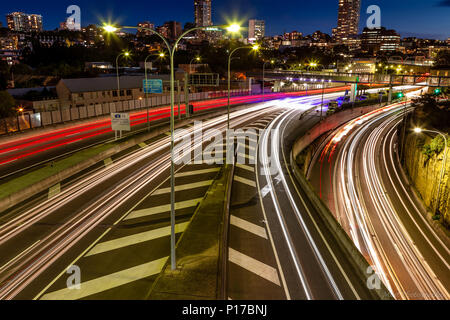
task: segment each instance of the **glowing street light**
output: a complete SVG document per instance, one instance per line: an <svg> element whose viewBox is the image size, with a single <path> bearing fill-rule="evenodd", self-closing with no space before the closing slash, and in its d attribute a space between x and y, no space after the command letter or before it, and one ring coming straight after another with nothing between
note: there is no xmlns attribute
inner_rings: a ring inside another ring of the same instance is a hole
<svg viewBox="0 0 450 320"><path fill-rule="evenodd" d="M232 24L227 27L226 28L227 31L231 33L235 33L239 32L241 28L239 24L234 23Z"/></svg>
<svg viewBox="0 0 450 320"><path fill-rule="evenodd" d="M228 90L227 109L227 128L230 129L230 81L231 73L230 69L231 63L231 58L234 52L241 49L252 49L253 51L257 51L261 48L258 44L256 44L252 46L246 46L238 47L231 51L228 58ZM233 25L229 27L231 28Z"/></svg>
<svg viewBox="0 0 450 320"><path fill-rule="evenodd" d="M120 56L124 55L125 57L129 57L130 55L130 53L128 52L121 52L116 58L116 68L117 86L117 94L119 98L120 96L120 80L119 75L118 60Z"/></svg>
<svg viewBox="0 0 450 320"><path fill-rule="evenodd" d="M157 54L151 54L147 55L144 61L145 78L146 86L148 82L147 71L147 60L152 56L158 55L157 56L161 59L165 57L165 53L163 52L161 52ZM145 102L147 109L147 128L148 132L150 130L149 113L148 93L147 90L145 90L146 102Z"/></svg>
<svg viewBox="0 0 450 320"><path fill-rule="evenodd" d="M228 30L230 32L234 33L240 31L240 26L237 24L232 24L228 26L219 26L197 27L188 30L182 33L175 41L172 46L169 42L163 35L155 30L150 28L131 26L123 26L117 27L109 25L104 25L103 28L106 32L111 33L121 29L135 29L148 31L158 36L163 41L169 52L170 64L170 98L171 102L170 123L171 140L170 144L171 160L170 174L171 178L171 190L170 194L171 204L170 216L171 228L171 237L170 241L171 253L171 270L176 270L175 239L175 189L174 174L175 170L174 163L174 114L175 92L175 78L174 57L179 41L189 33L199 30L211 31L215 31L219 28Z"/></svg>
<svg viewBox="0 0 450 320"><path fill-rule="evenodd" d="M192 64L194 60L198 62L202 61L201 60L201 57L197 56L197 57L192 58L189 65L189 70L191 74L192 72Z"/></svg>
<svg viewBox="0 0 450 320"><path fill-rule="evenodd" d="M437 195L436 205L435 209L435 213L439 210L440 198L440 192L442 180L445 172L447 156L448 143L446 135L439 131L435 130L427 130L418 127L414 129L414 132L419 134L423 132L428 132L437 134L441 136L444 140L445 144L443 160L441 167L440 177L438 186Z"/></svg>
<svg viewBox="0 0 450 320"><path fill-rule="evenodd" d="M263 76L262 93L262 101L264 102L265 86L265 67L267 63L271 63L273 65L275 62L276 61L272 59L272 60L264 62L263 65Z"/></svg>
<svg viewBox="0 0 450 320"><path fill-rule="evenodd" d="M111 25L104 25L103 28L106 32L111 33L115 32L119 29Z"/></svg>

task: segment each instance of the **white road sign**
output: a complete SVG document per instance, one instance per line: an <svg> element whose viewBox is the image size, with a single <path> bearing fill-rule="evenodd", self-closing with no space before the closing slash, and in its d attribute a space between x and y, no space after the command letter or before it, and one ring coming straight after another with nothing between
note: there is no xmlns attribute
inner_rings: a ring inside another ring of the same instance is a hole
<svg viewBox="0 0 450 320"><path fill-rule="evenodd" d="M117 131L131 131L130 121L129 114L127 113L111 113L111 124L112 130Z"/></svg>

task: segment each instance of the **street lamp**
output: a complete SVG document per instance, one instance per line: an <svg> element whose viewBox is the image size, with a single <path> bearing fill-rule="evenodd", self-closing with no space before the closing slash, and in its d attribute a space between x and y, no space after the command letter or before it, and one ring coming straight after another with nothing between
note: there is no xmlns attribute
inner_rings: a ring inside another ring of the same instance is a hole
<svg viewBox="0 0 450 320"><path fill-rule="evenodd" d="M230 25L225 28L228 32L232 33L236 33L240 31L241 28L239 24L234 23Z"/></svg>
<svg viewBox="0 0 450 320"><path fill-rule="evenodd" d="M439 210L440 198L440 193L441 185L445 170L446 166L447 154L448 143L447 138L444 134L439 131L435 130L428 130L420 128L415 128L414 131L415 133L419 134L423 132L427 132L434 133L439 135L444 139L445 145L443 160L443 162L441 168L440 177L438 187L436 205L435 212Z"/></svg>
<svg viewBox="0 0 450 320"><path fill-rule="evenodd" d="M228 93L227 112L227 128L230 129L230 72L231 58L234 52L241 49L251 49L255 51L258 51L260 47L258 44L256 44L252 46L246 46L238 47L231 51L228 58ZM233 24L231 27L230 25L231 30L236 30L235 26L232 28ZM236 29L238 30L233 32L236 32L240 29Z"/></svg>
<svg viewBox="0 0 450 320"><path fill-rule="evenodd" d="M198 62L202 61L201 60L201 57L197 56L197 57L192 58L189 65L189 72L192 73L192 64L194 60Z"/></svg>
<svg viewBox="0 0 450 320"><path fill-rule="evenodd" d="M276 62L273 60L268 61L264 62L263 67L263 77L262 94L262 101L264 102L265 86L265 66L267 63L271 63L272 65Z"/></svg>
<svg viewBox="0 0 450 320"><path fill-rule="evenodd" d="M323 106L324 98L324 91L325 81L326 80L322 79L322 97L321 108L320 119L322 119Z"/></svg>
<svg viewBox="0 0 450 320"><path fill-rule="evenodd" d="M179 42L186 35L191 32L199 30L214 31L218 28L226 29L230 32L239 32L240 26L236 24L233 24L229 26L219 26L197 27L188 30L181 34L172 46L171 46L166 38L161 34L153 29L149 28L130 26L122 26L119 28L114 26L108 25L103 26L103 29L107 32L115 32L121 28L126 29L135 29L148 31L158 36L164 43L168 49L170 61L170 92L171 108L170 121L171 141L170 145L171 155L171 165L170 169L171 177L171 213L170 217L171 225L171 269L176 270L175 241L175 200L174 177L174 105L175 95L174 91L175 87L174 55Z"/></svg>
<svg viewBox="0 0 450 320"><path fill-rule="evenodd" d="M163 52L158 53L160 54L151 54L147 55L144 61L145 79L146 85L146 87L148 83L147 68L147 60L149 57L157 55L158 57L163 58L165 57L165 53ZM151 130L150 129L149 114L148 91L144 89L145 91L146 98L147 116L147 131Z"/></svg>
<svg viewBox="0 0 450 320"><path fill-rule="evenodd" d="M129 52L125 52L127 51L120 53L116 58L116 68L117 86L117 92L119 99L120 97L120 82L119 75L118 60L120 56L125 55L123 56L128 57L130 55Z"/></svg>

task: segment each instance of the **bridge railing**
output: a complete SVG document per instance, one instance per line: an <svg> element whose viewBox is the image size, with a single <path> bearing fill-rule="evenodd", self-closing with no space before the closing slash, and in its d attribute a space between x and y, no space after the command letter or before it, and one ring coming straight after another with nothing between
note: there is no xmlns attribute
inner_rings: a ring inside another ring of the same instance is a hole
<svg viewBox="0 0 450 320"><path fill-rule="evenodd" d="M292 70L280 71L274 70L276 71L265 71L265 80L274 79L278 80L287 79L292 79L296 81L310 81L313 79L319 79L330 80L334 82L355 83L364 83L402 85L418 85L425 84L429 86L442 87L446 87L450 86L450 77L418 74L411 75L409 74L402 74L398 75L388 74L366 73L331 72L311 71L298 71ZM246 76L262 79L262 72L249 72Z"/></svg>

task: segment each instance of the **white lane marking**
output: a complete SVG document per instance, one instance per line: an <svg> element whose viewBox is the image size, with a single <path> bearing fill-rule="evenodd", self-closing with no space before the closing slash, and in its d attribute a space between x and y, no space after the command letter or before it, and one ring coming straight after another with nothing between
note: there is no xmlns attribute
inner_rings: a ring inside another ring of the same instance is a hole
<svg viewBox="0 0 450 320"><path fill-rule="evenodd" d="M171 235L171 227L169 226L151 230L144 232L111 240L99 243L88 252L85 256L90 256L98 254L137 244L148 241L167 236ZM183 222L175 225L175 233L185 232L183 231L188 227L189 222Z"/></svg>
<svg viewBox="0 0 450 320"><path fill-rule="evenodd" d="M227 158L221 158L219 159L214 157L211 159L205 159L203 160L203 164L212 165L220 165L226 163Z"/></svg>
<svg viewBox="0 0 450 320"><path fill-rule="evenodd" d="M312 247L316 256L322 267L338 299L343 301L343 297L320 252L306 225L305 221L296 204L292 194L291 193L282 169L280 161L279 150L278 151L273 143L272 146L273 154L275 154L275 159L279 174L290 203L296 214L308 240ZM315 220L304 200L297 188L290 172L284 151L284 148L280 148L280 145L278 145L282 152L283 160L290 178L301 201L316 229L330 252L334 258L334 254L331 250L317 225ZM284 115L282 120L278 123L276 133L276 140L280 141L279 133L281 124L286 120L290 113ZM264 137L267 142L267 131ZM284 133L285 125L281 137L284 137ZM339 261L335 260L339 267L340 267ZM360 298L355 291L354 292L357 298ZM352 289L353 289L352 283L349 283ZM272 124L270 128L274 125ZM277 181L278 176L276 178Z"/></svg>
<svg viewBox="0 0 450 320"><path fill-rule="evenodd" d="M182 172L175 174L175 177L182 177L198 175L215 172L217 172L220 170L220 166L216 168L204 169L191 171L187 172Z"/></svg>
<svg viewBox="0 0 450 320"><path fill-rule="evenodd" d="M271 190L271 186L268 184L260 190L261 197L264 198Z"/></svg>
<svg viewBox="0 0 450 320"><path fill-rule="evenodd" d="M84 254L88 251L106 235L112 228L109 228L102 234L79 255L68 265L68 267L63 270L43 289L32 299L37 300L59 279L66 274L67 268L74 264L83 257ZM158 189L161 185L169 180L169 177L162 182L148 194L136 203L131 209L126 212L113 223L113 225L117 225L119 222L123 221L125 217L137 207L145 200L151 195L154 190ZM240 112L235 112L236 116L238 116ZM278 255L276 255L277 261L278 264ZM180 170L186 166L182 166L179 170ZM283 282L285 277L282 276ZM267 226L267 227L270 232L269 226ZM270 233L269 236L272 240ZM255 107L254 109L259 109ZM246 112L242 112L243 114ZM282 273L282 269L280 272Z"/></svg>
<svg viewBox="0 0 450 320"><path fill-rule="evenodd" d="M246 184L252 187L256 187L256 183L254 181L235 175L234 176L234 181L235 181Z"/></svg>
<svg viewBox="0 0 450 320"><path fill-rule="evenodd" d="M205 180L207 181L202 181L188 184L175 186L175 192L189 190L202 187L209 186L212 184L213 180ZM169 193L171 192L171 188L169 187L167 188L162 188L155 191L152 195L157 195Z"/></svg>
<svg viewBox="0 0 450 320"><path fill-rule="evenodd" d="M171 204L165 204L167 205L163 205L144 209L132 211L128 216L123 219L124 220L128 220L143 217L157 214L161 213L168 212L171 210ZM183 209L191 207L195 207L203 198L196 198L198 199L194 199L175 203L175 209Z"/></svg>
<svg viewBox="0 0 450 320"><path fill-rule="evenodd" d="M48 199L50 199L52 198L61 192L61 187L60 183L57 184L49 188L48 195Z"/></svg>
<svg viewBox="0 0 450 320"><path fill-rule="evenodd" d="M45 294L41 299L44 300L76 300L123 285L160 273L168 258L167 256L159 259L127 269L81 283L80 285L80 289L72 289L66 288Z"/></svg>
<svg viewBox="0 0 450 320"><path fill-rule="evenodd" d="M249 160L254 162L254 158L255 160L254 156L249 155L245 153L238 152L238 157L243 157L249 159Z"/></svg>
<svg viewBox="0 0 450 320"><path fill-rule="evenodd" d="M250 166L243 164L236 164L236 167L249 171L253 173L255 172L254 168Z"/></svg>
<svg viewBox="0 0 450 320"><path fill-rule="evenodd" d="M230 219L230 224L261 237L265 239L268 239L267 234L265 228L262 227L235 216L231 214Z"/></svg>
<svg viewBox="0 0 450 320"><path fill-rule="evenodd" d="M229 247L229 261L257 275L279 286L280 286L280 283L277 271L276 269L253 258L239 252Z"/></svg>
<svg viewBox="0 0 450 320"><path fill-rule="evenodd" d="M148 145L144 142L142 142L137 145L142 148L146 148Z"/></svg>
<svg viewBox="0 0 450 320"><path fill-rule="evenodd" d="M273 251L277 265L283 285L282 287L283 287L286 297L287 300L291 300L291 298L282 267L279 259L279 255L277 250L276 249L274 242L273 236L267 219L267 215L264 206L262 205L263 201L263 197L262 196L259 192L259 196L261 208L264 218L266 222L266 226L268 233L269 238ZM258 175L256 175L256 177L257 187L260 188L260 184L259 182ZM269 187L268 185L265 187Z"/></svg>
<svg viewBox="0 0 450 320"><path fill-rule="evenodd" d="M110 158L104 159L104 166L107 167L112 164L113 164L113 161L111 157Z"/></svg>

